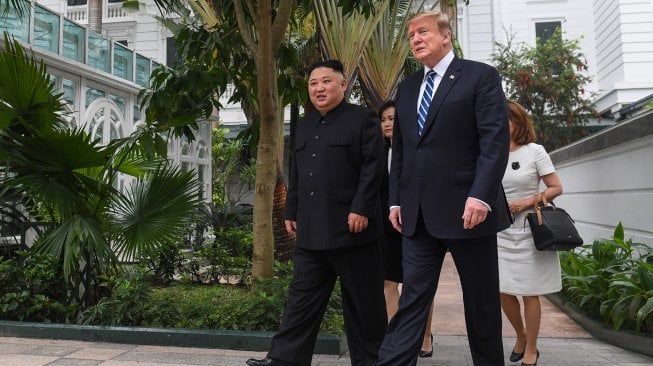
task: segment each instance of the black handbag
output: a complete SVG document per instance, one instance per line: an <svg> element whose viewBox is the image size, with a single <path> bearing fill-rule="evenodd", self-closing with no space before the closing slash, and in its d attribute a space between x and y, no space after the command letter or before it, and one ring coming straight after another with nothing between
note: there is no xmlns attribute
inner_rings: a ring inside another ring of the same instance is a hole
<svg viewBox="0 0 653 366"><path fill-rule="evenodd" d="M540 200L536 197L534 205L535 212L526 214L526 218L530 227L536 249L542 251L559 251L570 250L583 245L583 240L580 236L570 215L564 209L557 207L551 202L547 203L543 193L540 196L544 206L539 205Z"/></svg>

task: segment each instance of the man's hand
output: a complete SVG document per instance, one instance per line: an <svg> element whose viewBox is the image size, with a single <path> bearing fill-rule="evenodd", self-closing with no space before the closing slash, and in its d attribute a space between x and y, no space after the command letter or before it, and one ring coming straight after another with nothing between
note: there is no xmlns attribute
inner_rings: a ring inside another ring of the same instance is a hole
<svg viewBox="0 0 653 366"><path fill-rule="evenodd" d="M402 221L400 207L394 207L392 208L391 208L389 213L389 217L388 217L392 225L397 231L401 233L402 225Z"/></svg>
<svg viewBox="0 0 653 366"><path fill-rule="evenodd" d="M483 222L487 218L487 214L489 210L487 206L475 199L468 197L466 201L464 212L462 217L463 221L463 227L466 229L471 229L477 225Z"/></svg>
<svg viewBox="0 0 653 366"><path fill-rule="evenodd" d="M297 229L297 222L293 220L285 220L285 223L286 229L289 234L293 234L296 233Z"/></svg>
<svg viewBox="0 0 653 366"><path fill-rule="evenodd" d="M350 232L354 233L358 233L362 231L367 228L368 224L368 218L365 216L359 215L354 213L350 213L348 217L348 223Z"/></svg>

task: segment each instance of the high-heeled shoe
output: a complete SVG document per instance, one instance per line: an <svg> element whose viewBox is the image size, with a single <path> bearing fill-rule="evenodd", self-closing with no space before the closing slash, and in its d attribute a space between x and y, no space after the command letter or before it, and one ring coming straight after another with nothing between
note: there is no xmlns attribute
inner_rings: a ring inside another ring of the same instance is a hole
<svg viewBox="0 0 653 366"><path fill-rule="evenodd" d="M418 357L423 358L427 358L432 357L433 353L433 334L430 335L431 339L431 345L432 349L429 351L425 351L420 349L419 354L418 352Z"/></svg>
<svg viewBox="0 0 653 366"><path fill-rule="evenodd" d="M524 355L524 351L523 351L519 353L515 352L514 349L513 350L510 355L509 360L512 362L516 362L520 361L523 357Z"/></svg>
<svg viewBox="0 0 653 366"><path fill-rule="evenodd" d="M520 366L537 366L537 361L539 360L540 354L539 350L538 350L536 355L536 359L535 363L529 364L531 363L526 363L522 362Z"/></svg>

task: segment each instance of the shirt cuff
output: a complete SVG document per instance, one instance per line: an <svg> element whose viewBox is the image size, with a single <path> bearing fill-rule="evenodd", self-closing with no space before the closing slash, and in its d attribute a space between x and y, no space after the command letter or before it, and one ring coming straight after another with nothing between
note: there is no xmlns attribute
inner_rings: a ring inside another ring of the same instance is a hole
<svg viewBox="0 0 653 366"><path fill-rule="evenodd" d="M489 211L492 211L492 207L491 209L490 205L483 201L474 197L468 197L475 200L481 203L487 207Z"/></svg>
<svg viewBox="0 0 653 366"><path fill-rule="evenodd" d="M389 209L392 210L394 208L400 208L400 206L396 205L392 205L394 206L390 206Z"/></svg>

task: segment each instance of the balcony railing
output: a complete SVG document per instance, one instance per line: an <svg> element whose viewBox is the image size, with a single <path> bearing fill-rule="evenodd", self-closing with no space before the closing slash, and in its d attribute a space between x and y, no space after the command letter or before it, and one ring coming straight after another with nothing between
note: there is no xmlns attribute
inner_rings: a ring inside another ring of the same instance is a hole
<svg viewBox="0 0 653 366"><path fill-rule="evenodd" d="M14 9L10 8L8 14L2 16L0 24L0 34L6 31L16 39L35 47L87 65L97 70L108 73L120 78L137 84L144 87L149 86L149 75L153 69L161 65L156 62L104 36L91 31L80 25L81 19L86 19L86 6L69 7L67 18L38 4L30 3L29 13L19 17ZM107 13L114 17L114 21L131 17L121 9L119 3L111 3L108 7L112 11Z"/></svg>
<svg viewBox="0 0 653 366"><path fill-rule="evenodd" d="M103 22L112 23L123 21L135 21L135 18L129 13L122 8L122 3L105 3L103 5ZM74 6L68 6L66 10L67 17L72 20L79 23L86 24L88 17L88 5L76 5Z"/></svg>

